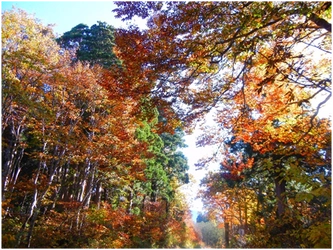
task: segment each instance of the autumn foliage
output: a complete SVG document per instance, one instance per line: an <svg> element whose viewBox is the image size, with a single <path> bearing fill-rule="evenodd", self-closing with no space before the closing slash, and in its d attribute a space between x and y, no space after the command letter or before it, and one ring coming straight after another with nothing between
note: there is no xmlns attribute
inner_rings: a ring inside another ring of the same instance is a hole
<svg viewBox="0 0 333 250"><path fill-rule="evenodd" d="M329 248L331 244L331 119L318 115L331 98L331 25L328 21L331 17L331 3L327 2L117 2L116 17L129 20L137 16L147 20L147 29L141 30L135 26L117 30L102 22L90 27L80 24L56 39L50 26L45 26L25 12L15 9L2 13L2 246L9 248L27 247L84 248L187 248L200 247L200 238L190 220L189 208L178 188L189 181L187 159L178 149L184 147L183 130L190 133L207 114L214 119L214 125L202 125L202 135L198 137L197 146L215 146L216 151L196 164L203 169L213 162L219 163L220 169L207 175L202 181L203 190L198 195L203 199L209 220L223 231L224 239L215 241L220 247Z"/></svg>
<svg viewBox="0 0 333 250"><path fill-rule="evenodd" d="M2 14L2 241L3 247L112 248L193 246L197 240L194 235L187 235L187 227L183 222L186 217L187 206L175 202L179 194L175 187L186 182L186 159L177 149L183 145L181 129L176 127L176 121L165 130L160 124L161 115L157 108L168 111L168 107L157 107L150 96L148 87L140 87L140 75L134 77L128 75L130 65L105 67L105 58L101 66L98 60L87 61L73 60L76 56L75 50L61 47L57 44L51 28L45 27L28 14L20 10L12 10Z"/></svg>
<svg viewBox="0 0 333 250"><path fill-rule="evenodd" d="M329 118L317 116L321 109L331 98L331 23L331 2L230 2L218 1L214 2L117 2L116 15L126 21L136 16L147 19L148 30L139 32L137 28L119 32L119 39L130 37L141 39L136 48L145 47L144 53L140 54L142 69L149 73L148 77L157 81L156 95L162 97L171 92L173 98L166 99L175 106L182 120L195 125L207 113L214 118L215 124L211 126L202 125L203 131L197 142L198 146L215 145L216 151L212 155L199 161L197 167L207 167L211 161L220 163L220 171L208 175L203 181L204 191L200 194L212 219L224 226L225 232L224 247L330 247L331 243L331 201L331 123ZM126 48L120 48L123 54L127 53Z"/></svg>

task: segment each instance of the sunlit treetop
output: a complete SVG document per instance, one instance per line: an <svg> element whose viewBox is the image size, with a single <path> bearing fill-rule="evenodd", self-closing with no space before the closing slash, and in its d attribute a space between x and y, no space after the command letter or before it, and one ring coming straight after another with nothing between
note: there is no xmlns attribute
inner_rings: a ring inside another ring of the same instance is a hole
<svg viewBox="0 0 333 250"><path fill-rule="evenodd" d="M36 64L41 63L48 64L49 67L55 67L60 59L60 48L56 46L54 39L55 37L52 30L52 26L44 26L40 21L35 19L35 17L19 9L8 10L5 15L2 15L2 35L1 39L2 47L2 64L5 65L5 61L7 64L7 57L12 54L18 55L23 54L28 59L15 62L27 67L34 63L36 68L40 67L39 70L43 72L43 68Z"/></svg>

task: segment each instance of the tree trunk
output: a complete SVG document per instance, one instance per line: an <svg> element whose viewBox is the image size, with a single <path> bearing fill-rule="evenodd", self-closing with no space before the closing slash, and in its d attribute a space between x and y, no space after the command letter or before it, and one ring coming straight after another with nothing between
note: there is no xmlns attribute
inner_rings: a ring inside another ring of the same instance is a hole
<svg viewBox="0 0 333 250"><path fill-rule="evenodd" d="M27 237L27 248L30 248L31 247L31 243L33 231L34 226L38 216L38 211L37 207L36 207L33 212L33 214L31 218L29 229Z"/></svg>
<svg viewBox="0 0 333 250"><path fill-rule="evenodd" d="M88 179L86 183L85 189L82 191L85 196L84 197L82 201L83 205L82 203L83 208L89 208L92 194L92 192L95 180L95 174L96 168L94 164L90 162L89 158L87 161L88 177Z"/></svg>
<svg viewBox="0 0 333 250"><path fill-rule="evenodd" d="M130 213L132 209L133 204L133 200L134 196L135 196L134 191L130 190L128 195L127 199L129 202L128 206L127 207L127 212Z"/></svg>
<svg viewBox="0 0 333 250"><path fill-rule="evenodd" d="M29 228L27 236L27 247L30 247L33 234L34 225L37 219L42 202L46 195L50 187L53 182L54 176L55 178L57 164L54 162L51 164L49 166L48 180L47 181L46 186L40 186L39 182L43 173L43 170L47 169L46 165L46 161L40 158L38 169L35 176L34 181L34 191L33 200L31 204L29 214L27 218L23 224L21 228L17 242L17 247L19 247L21 243L22 236L26 227L29 222ZM42 152L45 152L47 144L45 141L43 144Z"/></svg>
<svg viewBox="0 0 333 250"><path fill-rule="evenodd" d="M103 189L102 190L102 185L101 181L98 181L96 187L96 192L94 198L94 202L97 206L97 209L100 209L101 197L101 193Z"/></svg>
<svg viewBox="0 0 333 250"><path fill-rule="evenodd" d="M248 211L247 202L245 202L244 213L244 221L245 219L244 230L245 234L247 234L248 228Z"/></svg>
<svg viewBox="0 0 333 250"><path fill-rule="evenodd" d="M230 231L229 226L229 221L228 223L225 219L225 247L228 248L229 248L229 235Z"/></svg>
<svg viewBox="0 0 333 250"><path fill-rule="evenodd" d="M277 202L277 217L278 219L282 218L285 212L286 199L285 195L286 187L286 182L283 178L278 175L278 176L275 177L275 187Z"/></svg>
<svg viewBox="0 0 333 250"><path fill-rule="evenodd" d="M157 200L157 184L155 180L152 180L152 190L151 197L150 201L152 202L156 202Z"/></svg>
<svg viewBox="0 0 333 250"><path fill-rule="evenodd" d="M12 193L14 189L14 185L19 174L21 169L21 161L23 157L24 153L24 149L20 145L20 137L22 133L23 135L24 130L23 123L25 119L25 115L16 127L14 122L5 129L2 134L3 138L3 141L7 144L2 153L2 201L4 201L6 197L6 191L9 191L9 193ZM13 185L12 190L7 190L8 185Z"/></svg>

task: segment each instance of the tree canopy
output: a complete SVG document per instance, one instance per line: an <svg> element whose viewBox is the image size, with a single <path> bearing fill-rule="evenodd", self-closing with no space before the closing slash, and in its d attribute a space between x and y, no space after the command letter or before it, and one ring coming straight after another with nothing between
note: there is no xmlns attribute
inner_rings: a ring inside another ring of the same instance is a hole
<svg viewBox="0 0 333 250"><path fill-rule="evenodd" d="M147 29L141 30L134 25L124 29L116 29L102 21L90 27L81 23L56 39L51 27L43 25L35 17L16 9L2 13L2 247L109 248L191 248L200 246L201 239L215 247L329 248L331 243L331 119L317 115L331 98L331 2L165 2L117 2L116 16L126 21L138 16L147 21ZM207 113L213 117L214 123L202 126L202 133L197 139L198 148L213 144L216 149L211 156L199 160L196 167L205 168L212 162L220 163L219 171L209 172L202 181L202 190L199 194L205 205L205 220L209 220L209 224L201 224L201 236L190 221L189 207L178 188L189 181L187 159L179 149L185 146L183 138L185 132L190 133L201 122Z"/></svg>
<svg viewBox="0 0 333 250"><path fill-rule="evenodd" d="M331 159L330 119L317 117L319 111L331 97L331 25L328 20L331 16L331 3L327 2L130 2L117 2L118 8L114 10L118 17L127 20L137 16L147 20L148 30L140 30L136 27L117 31L116 40L118 45L117 54L126 61L127 55L136 51L140 58L135 64L129 62L129 67L140 68L147 80L145 84L155 83L152 93L170 104L185 124L195 125L206 113L211 112L216 124L205 127L197 142L197 146L216 145L217 150L209 157L198 162L197 167L206 167L210 161L220 162L221 168L220 172L209 174L202 184L207 188L201 195L212 217L226 227L224 246L277 247L328 247L331 243L331 235L326 229L330 227ZM126 46L125 42L132 39L134 44ZM247 238L239 234L242 229Z"/></svg>
<svg viewBox="0 0 333 250"><path fill-rule="evenodd" d="M320 2L215 2L148 2L117 2L118 8L114 10L117 16L125 20L138 16L147 19L149 30L141 31L134 27L129 30L118 30L116 36L118 56L124 60L131 60L127 65L136 68L140 67L147 79L147 84L156 83L153 93L178 105L178 111L183 119L192 119L220 104L224 104L234 97L235 91L240 91L244 81L252 71L258 68L255 62L261 58L266 61L261 64L261 71L265 76L262 82L258 83L257 91L261 92L261 86L280 78L284 78L285 84L297 85L304 89L312 90L314 96L324 92L329 99L330 68L326 67L320 75L313 73L322 65L328 65L331 36L330 31L330 25L327 21L330 17L330 3ZM323 64L315 63L309 51L318 54L327 54L320 60ZM135 51L136 57L141 58L133 62L130 56ZM271 51L268 55L263 47L269 47Z"/></svg>

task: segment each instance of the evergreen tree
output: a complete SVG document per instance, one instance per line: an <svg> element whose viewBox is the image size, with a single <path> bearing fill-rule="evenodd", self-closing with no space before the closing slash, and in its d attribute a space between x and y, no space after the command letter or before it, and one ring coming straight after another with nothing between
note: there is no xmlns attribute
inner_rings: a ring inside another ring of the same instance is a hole
<svg viewBox="0 0 333 250"><path fill-rule="evenodd" d="M108 23L98 21L98 23L91 26L90 28L86 25L81 23L74 27L69 31L64 33L61 37L57 39L58 44L63 48L67 49L74 50L77 56L72 60L87 62L93 65L98 64L106 68L108 68L114 65L120 65L120 62L117 58L113 51L113 47L115 46L114 39L114 34L115 30L113 26L106 24Z"/></svg>

